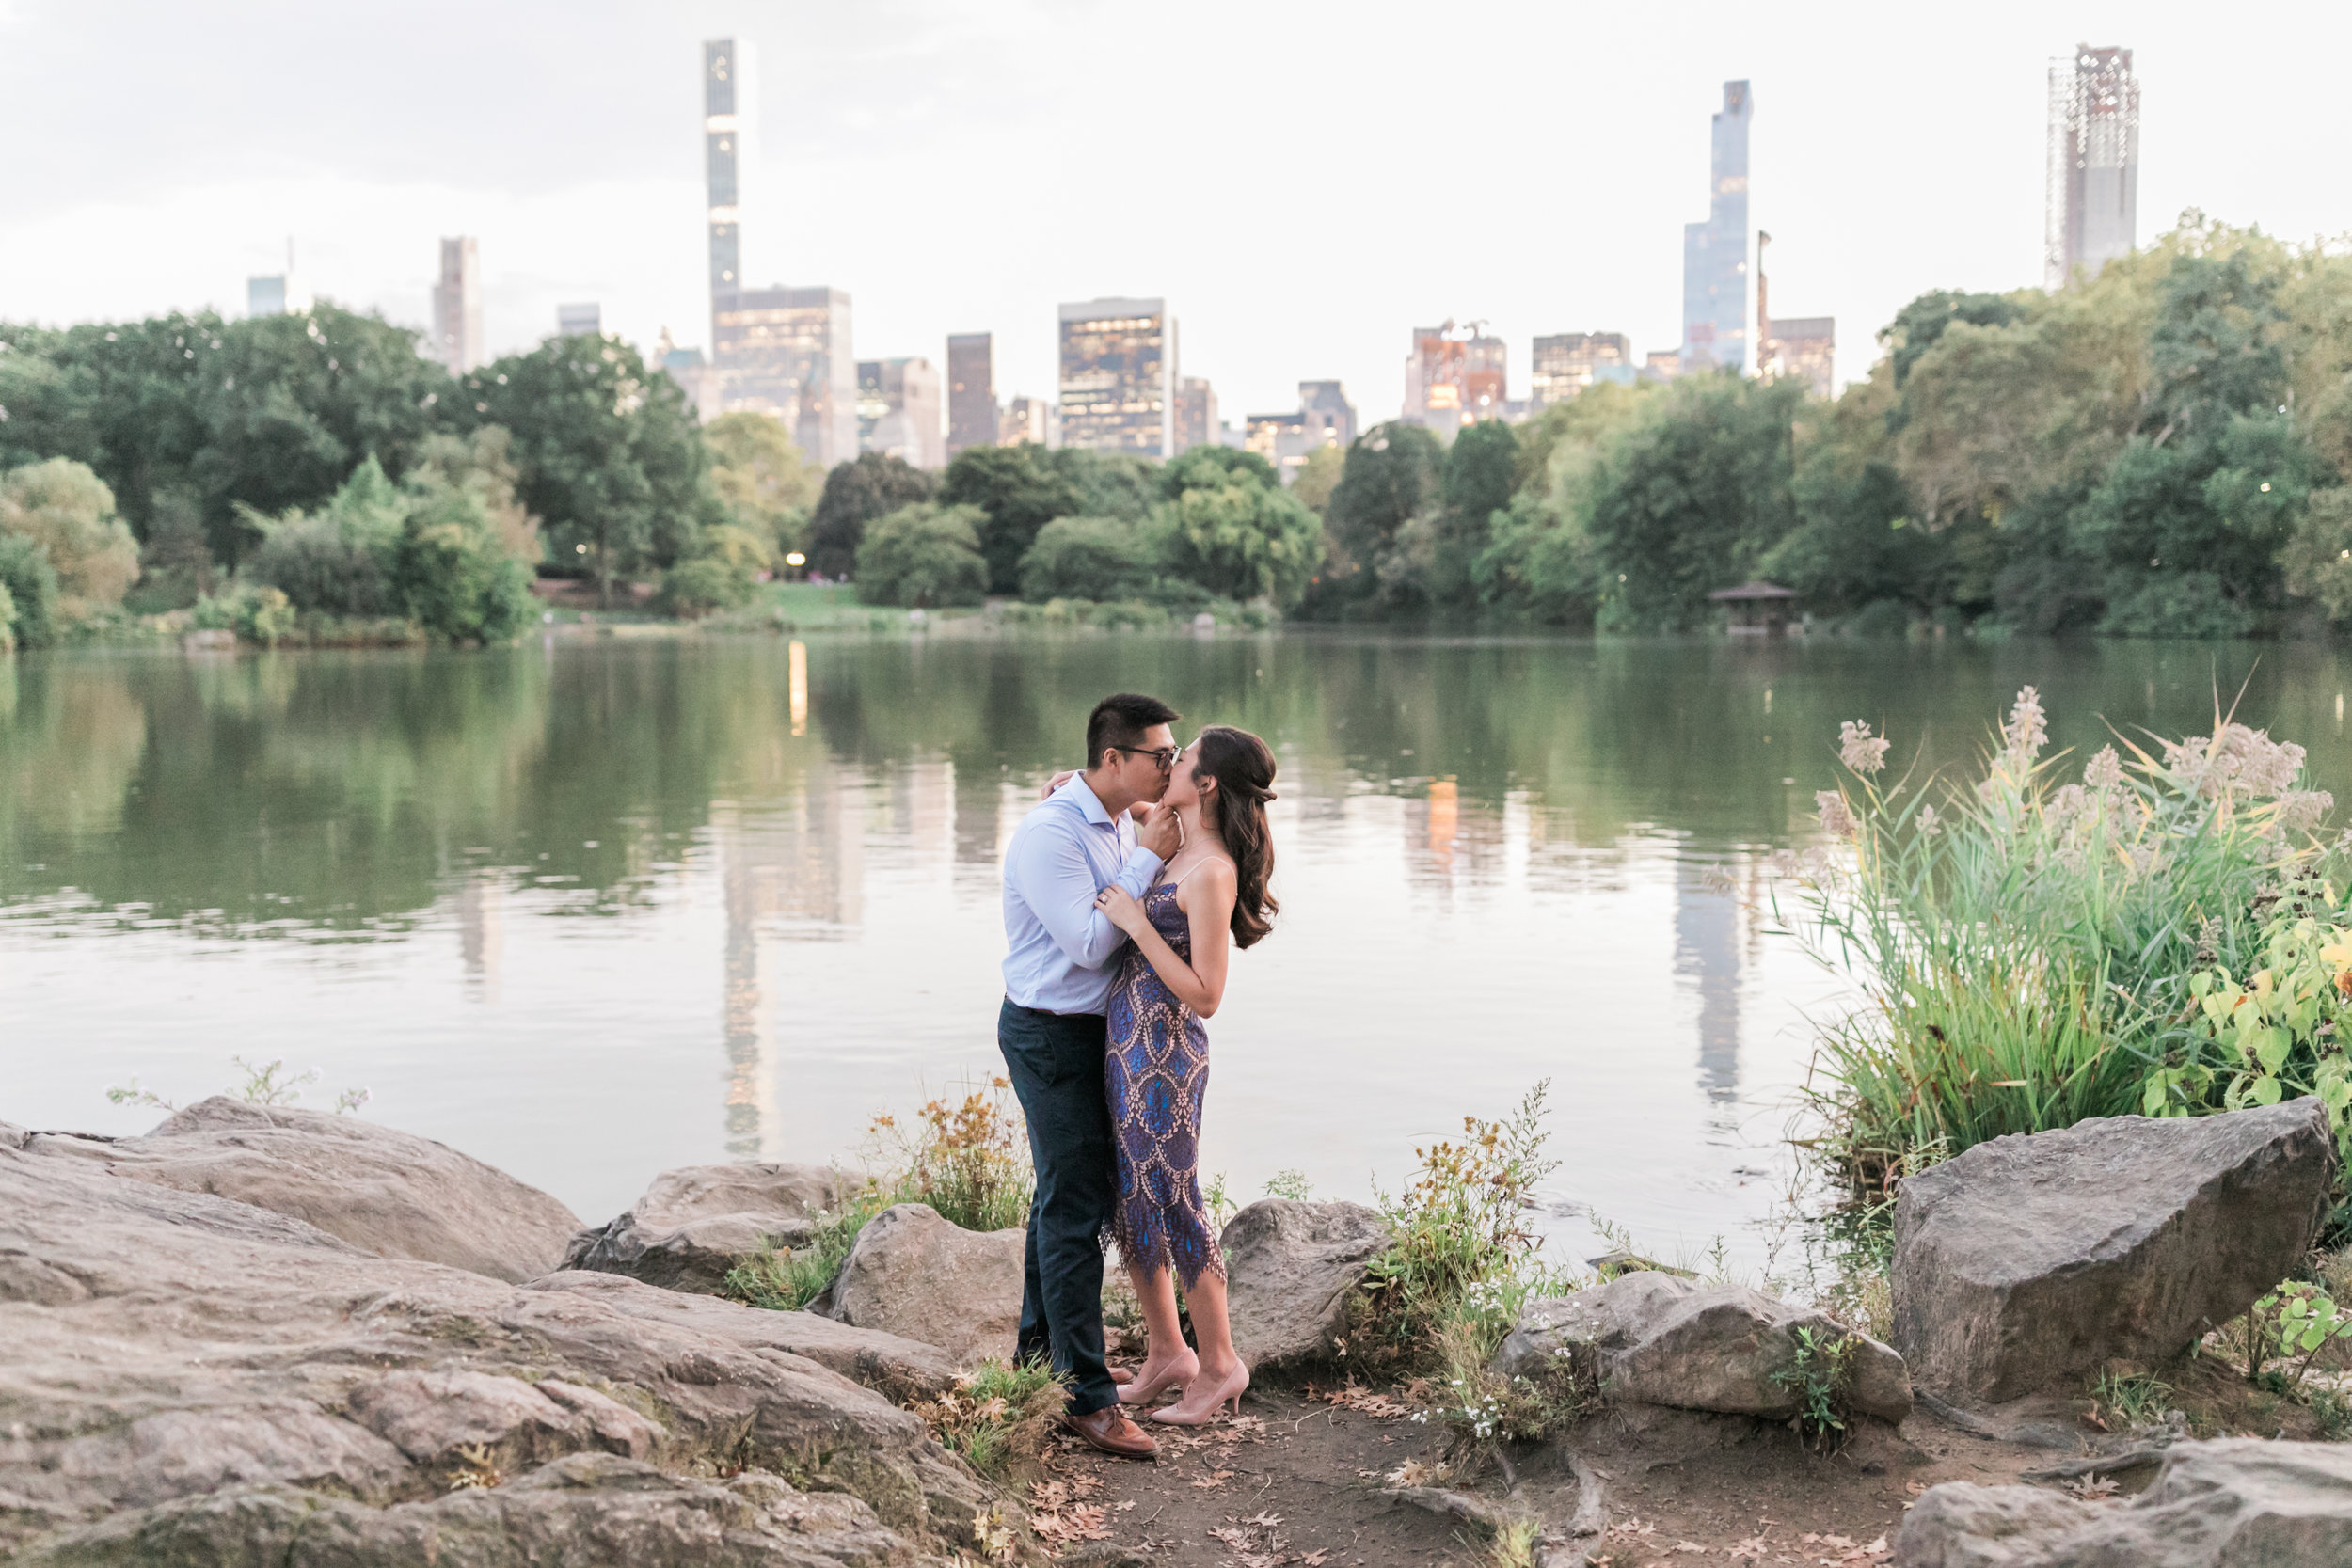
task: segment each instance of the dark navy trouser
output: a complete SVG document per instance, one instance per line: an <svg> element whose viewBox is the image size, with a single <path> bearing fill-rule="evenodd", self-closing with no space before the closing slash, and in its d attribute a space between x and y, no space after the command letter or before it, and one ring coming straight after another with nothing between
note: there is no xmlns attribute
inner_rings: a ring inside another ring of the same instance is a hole
<svg viewBox="0 0 2352 1568"><path fill-rule="evenodd" d="M1101 1307L1104 1264L1100 1239L1116 1204L1116 1157L1104 1084L1105 1020L1102 1015L1060 1015L1022 1006L1007 999L999 1016L999 1044L1025 1117L1037 1185L1028 1218L1025 1255L1025 1290L1015 1358L1047 1360L1071 1386L1070 1412L1083 1414L1118 1404L1116 1386L1106 1369Z"/></svg>

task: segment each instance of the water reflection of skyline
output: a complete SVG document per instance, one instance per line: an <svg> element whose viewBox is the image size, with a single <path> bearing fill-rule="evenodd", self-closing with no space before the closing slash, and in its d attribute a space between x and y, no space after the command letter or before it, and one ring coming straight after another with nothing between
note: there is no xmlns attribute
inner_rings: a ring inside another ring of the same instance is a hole
<svg viewBox="0 0 2352 1568"><path fill-rule="evenodd" d="M1804 975L1752 912L1768 851L1810 832L1811 790L1830 784L1836 721L1865 715L1934 760L1964 755L2021 676L2042 683L2058 745L2098 740L2107 720L2180 730L2208 716L2214 650L1786 649L1292 638L946 644L782 642L565 646L511 656L312 656L212 662L110 656L18 658L0 728L0 947L14 1027L73 1048L41 1055L16 1092L58 1097L57 1121L104 1125L102 1090L183 1051L196 1090L217 1085L230 1052L329 1065L328 1082L386 1086L385 1110L495 1162L501 1148L593 1196L613 1178L596 1148L657 1138L668 1160L850 1155L867 1117L993 1067L998 848L1103 689L1159 690L1199 721L1235 721L1267 736L1281 760L1282 927L1238 963L1234 1004L1212 1024L1218 1062L1212 1139L1239 1189L1279 1167L1311 1168L1327 1191L1358 1194L1413 1145L1550 1075L1572 1153L1563 1187L1612 1212L1635 1190L1713 1203L1767 1103L1803 1073ZM2351 800L2333 655L2269 649L2248 700L2254 717L2311 747L2319 784ZM560 1097L562 1117L504 1112ZM167 997L166 1031L139 1008Z"/></svg>

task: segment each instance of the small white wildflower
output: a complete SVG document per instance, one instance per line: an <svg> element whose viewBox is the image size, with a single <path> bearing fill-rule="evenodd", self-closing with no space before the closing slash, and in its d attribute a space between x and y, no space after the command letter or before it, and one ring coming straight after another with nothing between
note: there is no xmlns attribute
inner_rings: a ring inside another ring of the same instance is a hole
<svg viewBox="0 0 2352 1568"><path fill-rule="evenodd" d="M1840 760L1845 767L1859 774L1873 775L1884 767L1884 757L1890 743L1887 739L1871 736L1871 727L1867 721L1848 721L1840 725Z"/></svg>
<svg viewBox="0 0 2352 1568"><path fill-rule="evenodd" d="M1923 837L1932 837L1941 832L1941 824L1938 815L1931 804L1922 804L1915 816L1918 834Z"/></svg>
<svg viewBox="0 0 2352 1568"><path fill-rule="evenodd" d="M2028 685L2022 688L2014 703L2008 721L2002 729L2005 753L2021 762L2029 762L2039 752L2047 739L2046 719L2035 687Z"/></svg>
<svg viewBox="0 0 2352 1568"><path fill-rule="evenodd" d="M1824 831L1838 838L1851 839L1856 836L1859 826L1841 793L1836 791L1818 791L1815 797L1821 826Z"/></svg>

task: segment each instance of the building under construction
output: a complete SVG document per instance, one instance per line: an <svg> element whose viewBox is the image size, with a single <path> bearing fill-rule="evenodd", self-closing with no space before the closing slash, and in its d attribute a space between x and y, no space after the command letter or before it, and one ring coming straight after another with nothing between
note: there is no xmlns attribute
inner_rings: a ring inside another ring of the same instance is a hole
<svg viewBox="0 0 2352 1568"><path fill-rule="evenodd" d="M2131 253L2136 245L2139 118L2139 91L2129 49L2081 46L2070 56L2051 61L2048 77L2047 170L2045 200L2045 286L2054 291L2066 287L2077 273L2094 277L2106 261Z"/></svg>

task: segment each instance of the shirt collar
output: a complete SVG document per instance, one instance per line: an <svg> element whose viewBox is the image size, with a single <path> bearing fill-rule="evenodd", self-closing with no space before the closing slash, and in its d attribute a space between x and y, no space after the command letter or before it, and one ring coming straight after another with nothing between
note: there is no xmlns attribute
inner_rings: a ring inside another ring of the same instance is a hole
<svg viewBox="0 0 2352 1568"><path fill-rule="evenodd" d="M1081 774L1073 777L1064 787L1088 821L1101 826L1116 828L1116 823Z"/></svg>

